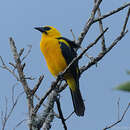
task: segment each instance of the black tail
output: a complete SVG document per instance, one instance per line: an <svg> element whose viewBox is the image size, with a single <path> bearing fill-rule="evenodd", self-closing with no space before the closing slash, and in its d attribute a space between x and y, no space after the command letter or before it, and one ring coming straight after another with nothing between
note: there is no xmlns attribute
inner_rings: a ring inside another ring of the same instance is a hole
<svg viewBox="0 0 130 130"><path fill-rule="evenodd" d="M73 91L70 89L72 97L73 104L74 108L74 110L77 116L84 116L85 106L81 95L80 90L79 88L76 88L76 91Z"/></svg>

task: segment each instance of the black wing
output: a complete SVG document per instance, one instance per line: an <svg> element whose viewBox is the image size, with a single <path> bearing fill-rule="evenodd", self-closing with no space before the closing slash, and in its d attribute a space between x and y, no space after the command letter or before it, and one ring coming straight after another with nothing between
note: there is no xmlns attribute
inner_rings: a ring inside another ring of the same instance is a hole
<svg viewBox="0 0 130 130"><path fill-rule="evenodd" d="M67 63L68 66L71 62L77 55L76 51L70 46L66 45L63 41L63 40L62 38L62 43L60 40L59 38L60 49L61 48L63 56L65 59ZM70 67L70 71L76 81L78 81L79 77L79 72L78 61L77 61ZM66 40L65 41L68 43Z"/></svg>
<svg viewBox="0 0 130 130"><path fill-rule="evenodd" d="M60 40L60 39L65 40L68 44L69 42L69 45L73 48L80 48L80 46L75 43L75 42L68 39L64 37L58 37L60 38L56 38Z"/></svg>

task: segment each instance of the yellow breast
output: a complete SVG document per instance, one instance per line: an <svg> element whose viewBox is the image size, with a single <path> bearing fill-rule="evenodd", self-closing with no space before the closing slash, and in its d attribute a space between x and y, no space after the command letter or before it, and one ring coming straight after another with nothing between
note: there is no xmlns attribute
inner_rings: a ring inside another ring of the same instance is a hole
<svg viewBox="0 0 130 130"><path fill-rule="evenodd" d="M62 72L67 66L67 64L63 56L60 48L60 44L59 44L57 39L53 38L48 38L44 40L41 40L40 44L40 48L44 56L49 70L53 76L56 76L60 73L58 72Z"/></svg>

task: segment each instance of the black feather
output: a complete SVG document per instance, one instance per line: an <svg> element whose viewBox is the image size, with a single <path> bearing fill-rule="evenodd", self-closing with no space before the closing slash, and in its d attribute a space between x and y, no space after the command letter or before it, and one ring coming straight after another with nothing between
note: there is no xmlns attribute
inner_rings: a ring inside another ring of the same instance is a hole
<svg viewBox="0 0 130 130"><path fill-rule="evenodd" d="M72 91L70 87L70 89L72 97L73 104L75 113L79 116L83 116L84 115L85 107L80 91L79 86L79 79L80 75L79 71L78 62L77 60L70 68L69 71L75 80L76 82L75 91ZM77 55L76 51L74 50L72 46L70 46L66 45L63 41L64 40L68 43L72 45L70 41L67 38L67 40L62 38L62 40L61 42L59 37L59 42L60 46L62 53L62 54L65 59L67 64L71 64L70 63Z"/></svg>

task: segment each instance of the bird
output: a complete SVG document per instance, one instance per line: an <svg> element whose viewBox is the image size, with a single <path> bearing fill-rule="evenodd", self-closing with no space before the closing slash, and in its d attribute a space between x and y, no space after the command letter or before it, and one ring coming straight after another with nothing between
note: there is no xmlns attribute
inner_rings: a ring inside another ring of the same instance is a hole
<svg viewBox="0 0 130 130"><path fill-rule="evenodd" d="M52 26L46 25L47 26L36 27L34 28L42 33L42 35L40 43L40 49L43 54L47 64L49 70L51 74L55 77L59 76L57 75L64 71L66 67L70 64L75 57L77 57L77 54L75 50L78 46L74 41L70 40L67 38L62 36L58 30ZM65 74L63 77L63 78L67 83L70 89L74 110L77 116L84 116L85 106L80 90L79 85L80 72L79 70L78 61L76 61L69 69Z"/></svg>

